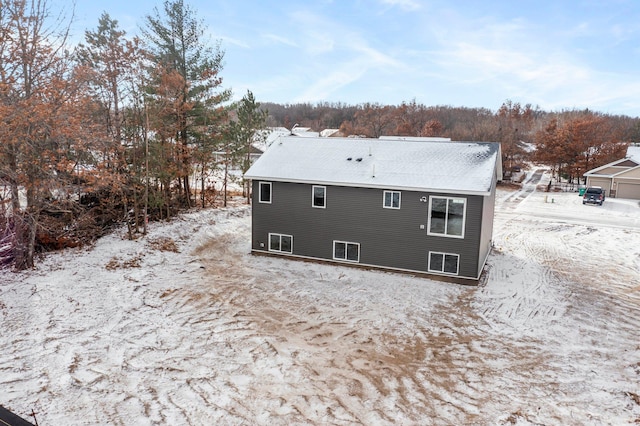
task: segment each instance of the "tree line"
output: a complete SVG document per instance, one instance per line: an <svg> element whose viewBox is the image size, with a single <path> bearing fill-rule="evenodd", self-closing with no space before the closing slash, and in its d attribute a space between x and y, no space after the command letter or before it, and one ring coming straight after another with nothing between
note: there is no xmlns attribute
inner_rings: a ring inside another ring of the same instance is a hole
<svg viewBox="0 0 640 426"><path fill-rule="evenodd" d="M296 124L318 131L327 128L337 128L345 136L379 137L385 135L424 137L436 136L447 137L457 141L473 141L500 142L502 149L502 162L507 172L530 161L549 166L556 177L562 177L571 181L578 179L586 171L623 157L629 143L640 141L640 119L622 115L612 115L589 110L566 110L554 112L545 111L536 106L505 100L497 109L444 106L427 106L414 100L395 105L384 105L373 103L354 105L336 103L262 104L270 112L267 121L270 125L290 128Z"/></svg>
<svg viewBox="0 0 640 426"><path fill-rule="evenodd" d="M255 130L265 127L266 117L250 91L238 103L230 103L231 92L222 85L223 51L218 43L211 44L204 37L206 29L194 10L181 0L167 0L145 17L140 36L129 37L107 13L103 13L95 29L87 30L81 44L72 46L69 40L70 22L53 18L47 0L9 0L0 2L0 204L0 266L12 265L18 269L32 267L37 251L83 244L105 233L115 224L127 223L129 239L145 232L148 220L170 218L178 209L209 205L218 194L210 183L213 169L223 169L225 183L231 167L248 168L246 161Z"/></svg>

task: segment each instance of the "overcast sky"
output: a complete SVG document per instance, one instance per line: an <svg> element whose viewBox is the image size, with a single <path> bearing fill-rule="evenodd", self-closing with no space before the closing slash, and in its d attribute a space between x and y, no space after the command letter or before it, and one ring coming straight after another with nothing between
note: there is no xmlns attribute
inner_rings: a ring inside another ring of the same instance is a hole
<svg viewBox="0 0 640 426"><path fill-rule="evenodd" d="M254 0L185 0L207 26L212 42L219 40L225 53L224 84L239 99L249 88L259 101L286 103L330 101L357 104L367 102L394 104L412 100L429 105L484 107L494 110L506 99L551 110L587 108L607 113L640 116L640 0L540 0L536 1L414 0ZM86 29L95 29L101 13L105 11L129 34L138 33L145 16L164 6L161 0L76 0L75 34L80 38Z"/></svg>

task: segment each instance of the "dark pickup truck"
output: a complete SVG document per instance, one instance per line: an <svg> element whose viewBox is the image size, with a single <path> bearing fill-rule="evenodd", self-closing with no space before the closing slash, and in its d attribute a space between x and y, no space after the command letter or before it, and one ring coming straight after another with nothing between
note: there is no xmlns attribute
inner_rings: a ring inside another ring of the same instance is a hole
<svg viewBox="0 0 640 426"><path fill-rule="evenodd" d="M602 205L605 199L605 191L600 187L588 187L585 192L583 198L583 204L592 203Z"/></svg>

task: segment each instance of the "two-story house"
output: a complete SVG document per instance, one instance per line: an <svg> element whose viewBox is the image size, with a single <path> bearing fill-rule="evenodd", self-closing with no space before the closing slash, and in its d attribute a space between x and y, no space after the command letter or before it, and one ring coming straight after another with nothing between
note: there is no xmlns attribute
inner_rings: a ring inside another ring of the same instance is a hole
<svg viewBox="0 0 640 426"><path fill-rule="evenodd" d="M493 143L347 138L307 138L283 137L272 145L246 173L245 178L252 179L252 252L284 255L290 257L457 277L478 280L491 248L496 183L502 176L500 145Z"/></svg>

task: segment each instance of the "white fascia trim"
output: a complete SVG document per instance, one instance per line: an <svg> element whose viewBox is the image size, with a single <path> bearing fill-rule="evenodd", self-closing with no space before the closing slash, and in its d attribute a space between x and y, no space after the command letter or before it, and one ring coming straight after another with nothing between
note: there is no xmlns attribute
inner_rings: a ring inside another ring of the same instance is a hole
<svg viewBox="0 0 640 426"><path fill-rule="evenodd" d="M627 169L616 174L611 177L614 178L634 179L638 179L640 178L634 177L625 177L624 174L637 170L640 170L640 165L635 167Z"/></svg>
<svg viewBox="0 0 640 426"><path fill-rule="evenodd" d="M613 178L612 181L612 182L617 184L620 183L627 183L624 181L629 180L636 181L640 181L640 178L638 177L630 177L618 176L617 178Z"/></svg>
<svg viewBox="0 0 640 426"><path fill-rule="evenodd" d="M259 177L245 176L247 179L289 183L298 183L314 185L335 186L376 189L388 190L421 192L447 194L464 195L470 195L489 196L492 192L491 190L483 191L457 189L437 188L431 188L404 186L398 186L379 184L381 185L364 184L358 184L351 182L309 181L311 180L297 179L290 179L270 178L262 176Z"/></svg>
<svg viewBox="0 0 640 426"><path fill-rule="evenodd" d="M622 175L640 168L640 166L635 166L637 167L629 168L625 168L616 173L610 174L600 174L588 172L583 175L585 177L596 177L609 178L624 177L620 175Z"/></svg>
<svg viewBox="0 0 640 426"><path fill-rule="evenodd" d="M599 167L590 170L586 172L585 172L584 176L594 173L598 172L600 170L605 169L611 167L616 167L619 163L630 160L634 162L636 162L635 161L629 158L622 158L624 159L617 160ZM625 166L617 166L620 167L627 167ZM633 168L635 167L630 167ZM601 175L604 176L606 175Z"/></svg>

